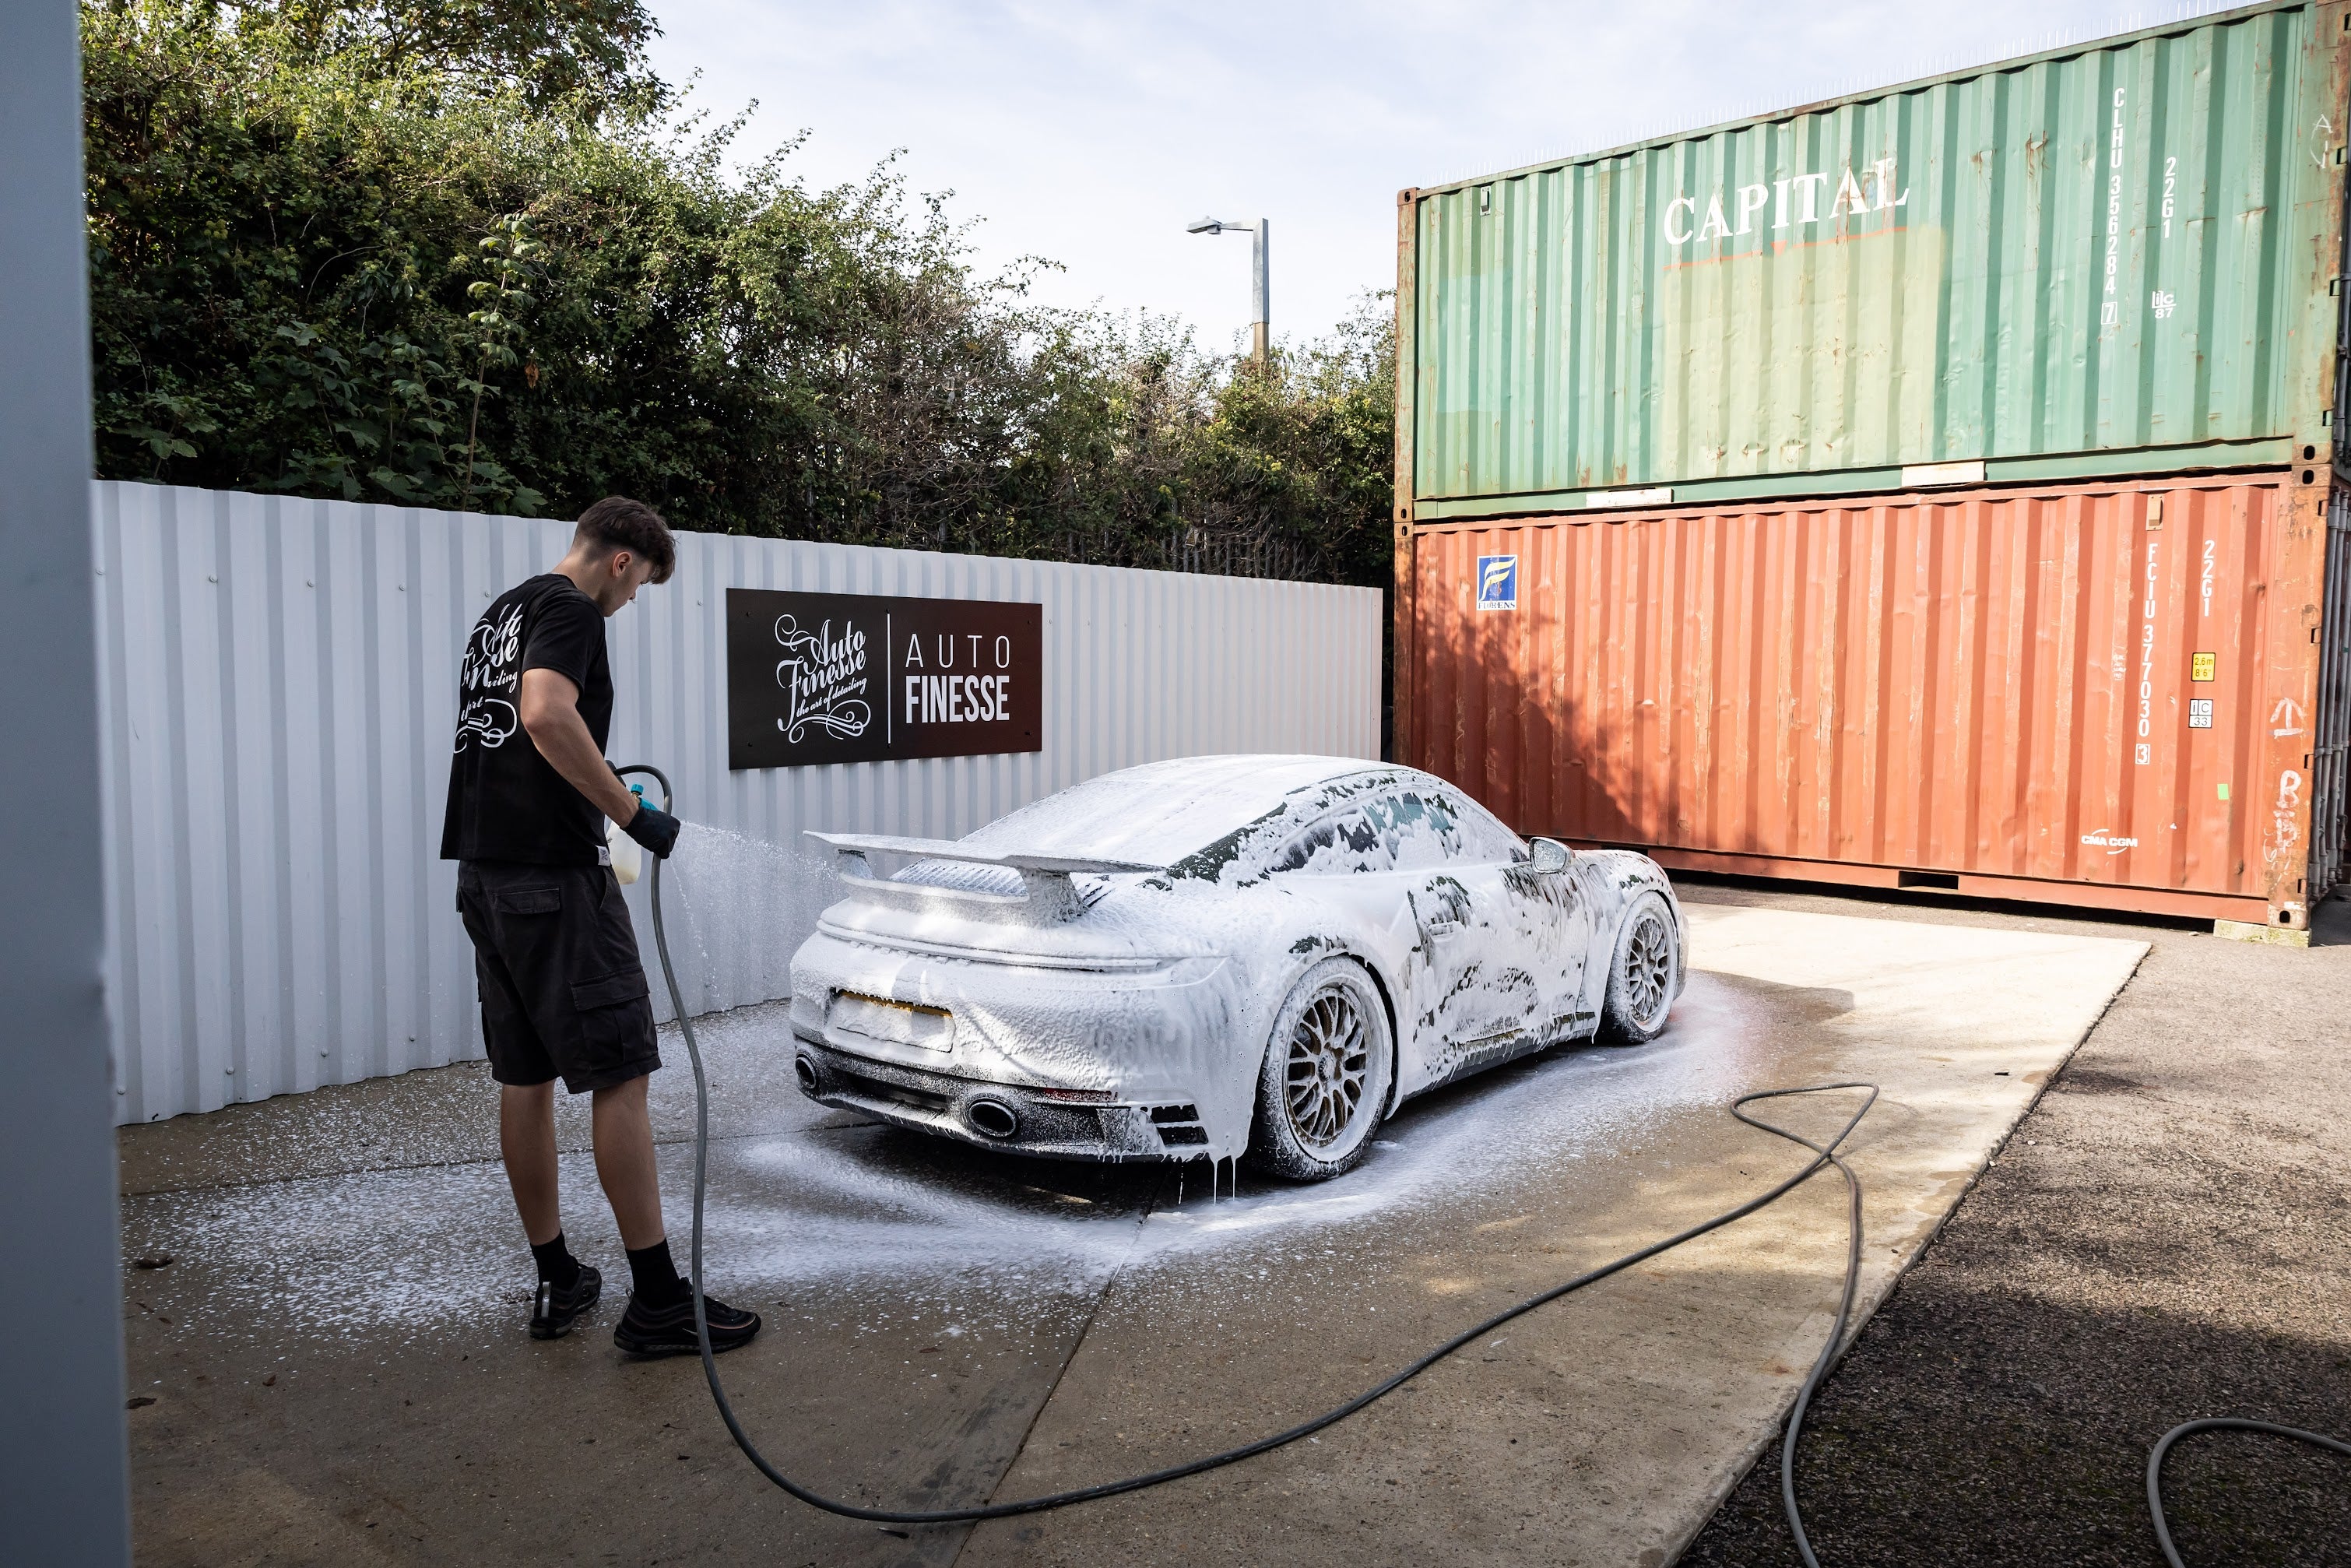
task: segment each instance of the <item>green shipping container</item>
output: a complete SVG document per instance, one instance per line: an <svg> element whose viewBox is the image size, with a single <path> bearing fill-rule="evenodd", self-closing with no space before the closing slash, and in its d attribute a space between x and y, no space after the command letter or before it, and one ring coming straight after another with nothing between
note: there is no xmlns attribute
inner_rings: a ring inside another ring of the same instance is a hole
<svg viewBox="0 0 2351 1568"><path fill-rule="evenodd" d="M1888 491L1924 485L2020 482L2283 464L2333 440L2331 372L2338 323L2351 16L2331 3L2257 6L1488 179L1404 193L1400 226L1399 523L1568 507Z"/></svg>

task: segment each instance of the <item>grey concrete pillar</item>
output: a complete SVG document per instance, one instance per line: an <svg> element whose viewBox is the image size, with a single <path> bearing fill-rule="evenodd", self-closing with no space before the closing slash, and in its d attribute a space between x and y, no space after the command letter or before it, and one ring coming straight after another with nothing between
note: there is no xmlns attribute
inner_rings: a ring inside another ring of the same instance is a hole
<svg viewBox="0 0 2351 1568"><path fill-rule="evenodd" d="M89 497L91 451L76 0L9 0L0 6L0 737L5 737L5 805L0 805L0 1319L15 1343L0 1361L0 1558L27 1565L126 1564L130 1557L114 1148L102 962L105 941Z"/></svg>

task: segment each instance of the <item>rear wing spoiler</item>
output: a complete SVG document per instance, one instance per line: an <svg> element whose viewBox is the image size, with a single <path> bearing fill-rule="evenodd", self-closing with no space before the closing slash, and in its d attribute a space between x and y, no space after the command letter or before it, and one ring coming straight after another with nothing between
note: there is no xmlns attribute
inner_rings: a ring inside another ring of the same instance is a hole
<svg viewBox="0 0 2351 1568"><path fill-rule="evenodd" d="M1162 865L1108 859L1025 854L976 850L957 841L882 835L831 833L809 831L806 836L832 849L838 857L840 880L854 895L874 904L908 908L951 906L966 913L1041 925L1071 919L1083 907L1071 879L1079 874L1148 873L1165 870ZM1024 891L1019 895L892 881L875 874L870 857L879 854L909 861L939 860L1008 868L1019 875Z"/></svg>

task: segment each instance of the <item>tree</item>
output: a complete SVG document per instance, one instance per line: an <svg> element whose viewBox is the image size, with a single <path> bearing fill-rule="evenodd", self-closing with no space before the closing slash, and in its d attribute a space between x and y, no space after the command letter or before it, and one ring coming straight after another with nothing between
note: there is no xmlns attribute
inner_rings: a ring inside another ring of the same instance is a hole
<svg viewBox="0 0 2351 1568"><path fill-rule="evenodd" d="M666 101L669 90L649 70L643 51L659 29L639 0L250 0L244 5L212 0L174 8L209 13L260 51L276 51L306 67L342 61L392 79L418 75L440 76L486 91L516 88L534 105ZM130 9L133 0L110 0L110 9Z"/></svg>
<svg viewBox="0 0 2351 1568"><path fill-rule="evenodd" d="M811 190L790 172L792 146L737 172L727 156L745 122L696 120L642 64L650 19L620 0L392 0L361 5L303 0L232 7L206 0L87 0L83 12L99 464L104 476L431 505L573 514L604 493L638 495L684 528L1366 582L1385 578L1392 380L1386 313L1375 300L1326 341L1280 345L1266 370L1203 351L1172 321L1038 308L1028 297L1037 267L983 276L943 195L914 197L889 162L856 184Z"/></svg>

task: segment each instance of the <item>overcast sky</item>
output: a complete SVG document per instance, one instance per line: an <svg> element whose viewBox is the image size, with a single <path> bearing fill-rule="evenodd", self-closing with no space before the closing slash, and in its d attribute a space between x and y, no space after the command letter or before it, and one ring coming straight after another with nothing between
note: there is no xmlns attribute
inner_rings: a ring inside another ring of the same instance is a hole
<svg viewBox="0 0 2351 1568"><path fill-rule="evenodd" d="M701 73L696 102L722 114L759 100L744 150L762 152L805 127L811 134L795 163L812 185L853 180L897 147L914 189L954 192L953 212L979 219L977 258L990 268L1030 254L1063 264L1038 290L1050 303L1171 312L1189 320L1210 349L1241 342L1249 315L1249 241L1186 235L1185 223L1203 214L1272 221L1272 320L1277 336L1324 331L1364 289L1393 286L1395 192L1958 67L2218 7L2210 4L2119 6L2111 0L1816 0L1803 6L1701 0L1407 3L1398 0L1213 0L1118 5L965 0L649 0L664 31L653 58L673 81Z"/></svg>

